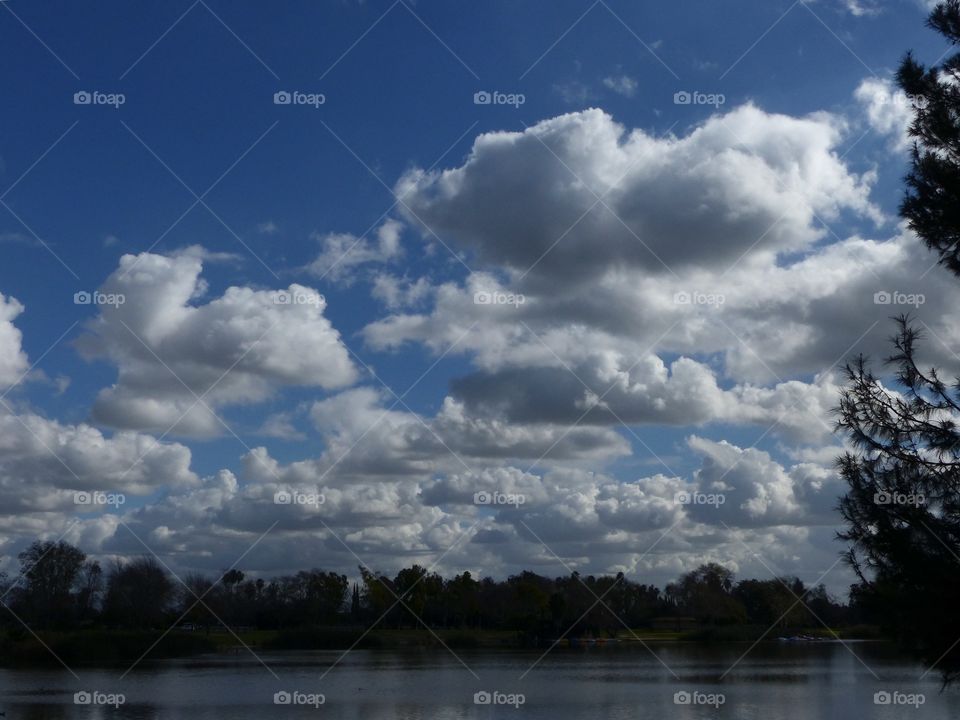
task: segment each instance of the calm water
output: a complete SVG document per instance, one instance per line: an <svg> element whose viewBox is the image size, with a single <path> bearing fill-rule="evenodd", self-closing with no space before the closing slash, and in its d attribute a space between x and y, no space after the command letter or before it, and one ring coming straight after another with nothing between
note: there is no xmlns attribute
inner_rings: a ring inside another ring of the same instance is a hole
<svg viewBox="0 0 960 720"><path fill-rule="evenodd" d="M338 717L371 720L390 718L421 719L515 717L575 719L730 718L768 720L858 720L862 718L960 718L960 689L941 692L935 675L919 680L922 669L903 661L876 644L762 644L751 651L724 678L720 678L750 646L709 647L681 644L652 646L660 660L641 647L612 647L553 651L532 668L541 653L515 652L457 652L462 662L446 651L352 651L324 679L319 678L340 653L260 654L279 681L253 656L201 658L144 665L120 680L123 669L75 668L79 681L65 670L0 670L0 708L8 720L48 718L238 718ZM117 707L74 704L74 693L82 690L124 694L125 702ZM299 691L298 702L320 700L308 694L323 694L322 706L274 705L274 693ZM496 700L523 705L474 704L474 692L500 692ZM893 699L890 705L875 705L874 694L886 691Z"/></svg>

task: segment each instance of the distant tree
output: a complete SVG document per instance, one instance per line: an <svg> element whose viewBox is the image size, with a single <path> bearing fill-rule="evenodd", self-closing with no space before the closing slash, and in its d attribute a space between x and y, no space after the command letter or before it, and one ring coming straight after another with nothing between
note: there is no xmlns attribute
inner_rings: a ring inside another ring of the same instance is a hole
<svg viewBox="0 0 960 720"><path fill-rule="evenodd" d="M682 612L693 617L702 622L713 624L723 624L741 622L745 619L746 613L742 605L731 593L733 586L733 572L717 563L707 563L683 575L677 583L669 585L666 590L667 594Z"/></svg>
<svg viewBox="0 0 960 720"><path fill-rule="evenodd" d="M355 582L352 587L351 606L351 610L350 614L352 620L357 621L362 617L362 610L360 597L359 587Z"/></svg>
<svg viewBox="0 0 960 720"><path fill-rule="evenodd" d="M86 556L80 549L62 540L55 543L51 541L36 541L18 555L21 566L22 584L16 598L21 614L41 628L68 626L74 622L78 613L75 594L76 583L84 566Z"/></svg>
<svg viewBox="0 0 960 720"><path fill-rule="evenodd" d="M92 621L100 608L104 589L104 579L100 564L96 561L87 561L82 565L76 584L76 603L78 611L78 619L82 621Z"/></svg>
<svg viewBox="0 0 960 720"><path fill-rule="evenodd" d="M375 573L362 566L359 568L363 585L362 598L366 607L375 620L379 620L396 602L393 581L379 573Z"/></svg>
<svg viewBox="0 0 960 720"><path fill-rule="evenodd" d="M445 589L448 611L448 622L454 626L468 625L476 622L480 608L479 601L479 583L473 579L470 572L466 571L447 581Z"/></svg>
<svg viewBox="0 0 960 720"><path fill-rule="evenodd" d="M212 626L219 625L219 622L210 610L213 609L216 614L216 600L212 595L215 583L206 576L200 573L187 573L183 578L183 585L176 591L176 613L178 617L182 617L182 623L200 626L208 629Z"/></svg>
<svg viewBox="0 0 960 720"><path fill-rule="evenodd" d="M743 605L750 622L767 627L785 628L790 627L800 627L818 622L808 610L807 603L809 599L803 585L797 578L791 579L780 578L768 580L744 580L736 584L732 595Z"/></svg>
<svg viewBox="0 0 960 720"><path fill-rule="evenodd" d="M120 626L140 628L152 628L161 625L174 597L174 588L173 583L164 568L152 557L146 556L126 563L118 562L109 575L104 603L104 613L107 620Z"/></svg>

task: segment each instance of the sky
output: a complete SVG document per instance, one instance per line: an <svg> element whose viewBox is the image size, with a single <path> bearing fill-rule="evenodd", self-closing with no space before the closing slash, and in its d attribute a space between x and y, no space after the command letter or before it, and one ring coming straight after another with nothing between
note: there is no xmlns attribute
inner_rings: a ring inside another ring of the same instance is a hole
<svg viewBox="0 0 960 720"><path fill-rule="evenodd" d="M356 575L359 564L390 573L415 562L445 574L464 570L500 578L527 568L545 575L617 573L661 585L704 562L721 562L742 577L792 575L843 594L853 577L841 561L836 502L844 490L833 464L845 441L832 431L842 366L857 353L885 357L894 315L909 311L923 325L929 362L957 363L959 287L896 216L910 146L906 133L913 101L897 91L891 77L907 49L934 63L949 49L924 23L928 2L851 0L710 2L345 0L302 2L32 3L0 2L0 44L6 56L0 119L0 570L17 573L16 555L35 539L66 539L100 560L156 554L173 572L240 570L264 577L315 567Z"/></svg>

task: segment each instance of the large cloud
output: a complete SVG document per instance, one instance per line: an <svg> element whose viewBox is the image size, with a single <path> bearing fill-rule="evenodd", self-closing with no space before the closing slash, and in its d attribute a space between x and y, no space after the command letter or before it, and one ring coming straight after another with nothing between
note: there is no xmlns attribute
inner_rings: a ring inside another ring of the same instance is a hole
<svg viewBox="0 0 960 720"><path fill-rule="evenodd" d="M835 368L853 354L886 355L890 315L911 311L936 335L932 358L946 360L960 329L952 309L960 299L960 288L941 273L930 273L932 263L910 232L893 226L886 241L839 235L824 223L860 221L871 227L883 219L868 197L873 175L851 172L837 151L847 123L823 112L800 119L767 113L750 105L713 117L681 138L654 139L638 129L629 133L604 113L593 109L544 121L523 132L483 134L462 166L438 172L409 171L397 185L409 199L409 220L441 234L478 266L461 282L434 284L432 308L420 313L398 311L367 326L363 334L370 347L384 351L417 341L439 354L451 346L472 358L476 371L453 382L453 394L471 412L523 422L645 423L700 424L711 422L770 424L780 419L777 431L802 442L823 442L829 435L830 409L835 403ZM505 304L483 302L491 297L505 298Z"/></svg>
<svg viewBox="0 0 960 720"><path fill-rule="evenodd" d="M767 252L803 250L825 235L816 218L835 219L844 209L876 218L880 214L867 198L872 178L851 173L834 151L842 135L839 121L825 114L802 118L769 114L749 104L723 116L715 116L683 138L656 138L640 130L629 132L603 111L593 109L545 120L522 132L489 133L479 136L463 166L442 171L411 170L397 182L397 194L405 198L409 219L477 256L480 261L524 273L534 266L535 277L549 276L552 281L589 282L617 267L642 268L658 273L676 271L687 266L729 265L763 238L762 249Z"/></svg>
<svg viewBox="0 0 960 720"><path fill-rule="evenodd" d="M89 356L102 357L118 365L118 383L100 393L92 411L95 420L114 427L213 436L224 429L214 414L218 407L241 403L256 403L271 397L279 386L292 385L338 388L352 383L358 375L336 330L324 316L325 300L316 290L295 284L278 291L257 290L247 287L229 287L221 296L199 303L207 288L201 277L203 253L193 250L167 256L148 253L122 256L119 268L102 284L102 293L124 298L123 304L103 305L80 346Z"/></svg>

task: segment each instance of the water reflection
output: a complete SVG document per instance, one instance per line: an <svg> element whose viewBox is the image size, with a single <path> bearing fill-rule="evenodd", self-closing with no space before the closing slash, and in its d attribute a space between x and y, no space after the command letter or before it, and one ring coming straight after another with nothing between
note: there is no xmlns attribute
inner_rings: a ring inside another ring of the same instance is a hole
<svg viewBox="0 0 960 720"><path fill-rule="evenodd" d="M465 652L456 657L443 651L353 651L325 675L341 654L328 652L263 655L275 678L256 658L209 657L144 665L120 680L124 668L76 668L80 681L61 670L0 670L0 709L9 718L64 719L127 718L133 720L231 718L238 719L328 717L362 720L521 717L569 720L670 718L680 720L720 716L742 720L838 720L911 717L917 708L896 703L918 696L925 698L918 718L933 720L960 717L960 690L940 691L937 677L918 678L923 670L902 660L882 645L825 643L795 646L769 643L750 650L747 644L712 646L661 644L648 650L629 646L588 650L556 650L538 662L539 652ZM118 707L73 704L75 692L122 693L126 701ZM275 693L285 693L291 704L274 705ZM319 708L301 701L323 695ZM890 704L875 704L875 694L890 698Z"/></svg>

